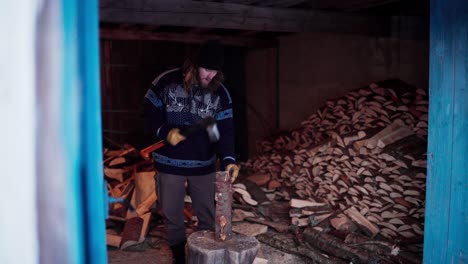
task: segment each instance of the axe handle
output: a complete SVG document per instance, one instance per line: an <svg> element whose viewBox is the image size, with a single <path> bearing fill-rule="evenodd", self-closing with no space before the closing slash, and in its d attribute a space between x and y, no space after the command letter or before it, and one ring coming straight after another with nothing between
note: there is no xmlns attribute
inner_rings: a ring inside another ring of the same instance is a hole
<svg viewBox="0 0 468 264"><path fill-rule="evenodd" d="M199 122L194 125L191 126L180 131L180 132L183 136L188 137L198 131L204 129L208 126L214 124L215 124L215 119L212 117L208 117L203 119ZM146 160L150 159L149 158L150 153L162 147L166 144L166 140L162 140L160 141L155 143L147 147L140 151L141 156Z"/></svg>
<svg viewBox="0 0 468 264"><path fill-rule="evenodd" d="M165 146L166 143L165 140L161 140L161 141L155 143L145 148L140 151L141 156L148 161L150 153L164 146Z"/></svg>
<svg viewBox="0 0 468 264"><path fill-rule="evenodd" d="M140 151L141 156L146 160L147 160L150 158L149 156L151 152L155 151L160 148L166 145L167 144L166 140L161 140L145 148ZM179 132L184 136L187 137L189 136L198 130L202 129L202 127L200 126L193 126Z"/></svg>

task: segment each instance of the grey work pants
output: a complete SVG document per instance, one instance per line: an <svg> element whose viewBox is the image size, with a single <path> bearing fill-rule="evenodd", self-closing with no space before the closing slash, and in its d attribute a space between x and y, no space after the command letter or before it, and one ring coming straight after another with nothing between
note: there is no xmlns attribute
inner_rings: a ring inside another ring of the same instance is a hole
<svg viewBox="0 0 468 264"><path fill-rule="evenodd" d="M185 176L162 173L157 176L158 194L164 214L167 230L168 242L170 246L178 244L186 240L186 235L184 221L184 198L186 194L185 181L188 181L188 192L192 200L192 205L194 212L198 219L198 230L214 230L215 200L214 201L215 189L215 173L198 176Z"/></svg>

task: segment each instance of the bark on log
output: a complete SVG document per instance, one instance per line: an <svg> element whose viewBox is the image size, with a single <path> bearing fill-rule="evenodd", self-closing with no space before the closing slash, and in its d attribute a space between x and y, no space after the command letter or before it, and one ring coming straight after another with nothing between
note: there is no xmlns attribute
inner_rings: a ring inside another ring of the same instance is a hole
<svg viewBox="0 0 468 264"><path fill-rule="evenodd" d="M297 246L292 238L290 238L285 235L276 234L272 233L265 233L256 237L261 242L269 245L279 250L305 257L311 259L313 263L328 264L343 264L347 262L331 256L327 257L320 251L314 248L307 246L306 244Z"/></svg>
<svg viewBox="0 0 468 264"><path fill-rule="evenodd" d="M366 237L355 233L351 233L346 236L345 243L354 248L365 248L366 250L378 255L386 255L392 260L397 263L412 263L410 264L422 263L422 258L418 256L407 251L401 249L395 244L393 244L387 241L377 240L370 240Z"/></svg>
<svg viewBox="0 0 468 264"><path fill-rule="evenodd" d="M376 255L370 255L365 251L353 248L350 247L340 240L328 234L320 232L312 228L306 228L303 234L304 238L310 245L314 247L319 248L329 254L345 259L354 263L386 263L386 260Z"/></svg>
<svg viewBox="0 0 468 264"><path fill-rule="evenodd" d="M216 202L215 219L215 237L217 241L224 241L229 240L232 236L232 221L231 217L232 209L232 196L231 179L228 171L221 171L216 173L216 189L215 198Z"/></svg>

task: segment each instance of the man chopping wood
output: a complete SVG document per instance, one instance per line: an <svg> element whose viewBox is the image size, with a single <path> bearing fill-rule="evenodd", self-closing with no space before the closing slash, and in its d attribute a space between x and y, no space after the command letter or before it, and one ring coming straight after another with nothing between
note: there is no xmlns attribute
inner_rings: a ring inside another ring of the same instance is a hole
<svg viewBox="0 0 468 264"><path fill-rule="evenodd" d="M159 173L158 178L158 194L164 213L168 234L168 241L173 254L175 263L184 263L186 237L184 221L184 198L186 193L185 182L191 197L193 208L199 222L198 230L214 230L214 224L215 206L214 201L216 160L220 161L221 170L232 171L232 182L237 176L239 171L234 152L234 131L232 101L229 93L222 83L223 79L222 67L223 61L223 48L219 43L210 41L202 45L197 55L185 61L182 68L175 69L164 72L153 81L153 85L145 95L144 108L145 133L155 140L165 140L167 144L152 155ZM219 140L213 143L206 130L199 130L187 135L184 131L207 118L215 118Z"/></svg>

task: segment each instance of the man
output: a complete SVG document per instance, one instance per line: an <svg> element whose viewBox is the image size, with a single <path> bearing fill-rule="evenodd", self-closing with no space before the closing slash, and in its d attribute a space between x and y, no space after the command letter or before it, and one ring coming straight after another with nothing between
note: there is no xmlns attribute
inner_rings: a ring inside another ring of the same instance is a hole
<svg viewBox="0 0 468 264"><path fill-rule="evenodd" d="M153 81L153 85L146 94L144 104L145 132L156 139L165 139L169 144L152 154L159 172L158 179L158 195L164 212L168 233L168 242L171 248L176 263L185 263L185 246L186 238L183 213L186 181L192 201L192 205L199 222L198 230L214 230L214 219L215 171L216 159L220 160L221 170L233 171L232 176L232 182L238 176L239 168L236 164L234 149L234 129L232 111L232 100L226 88L222 83L223 77L221 70L223 62L223 48L217 42L208 42L203 45L195 58L186 60L182 68L170 70L161 74ZM211 143L205 130L198 131L186 138L181 131L207 117L213 117L216 121L220 136L219 142Z"/></svg>

